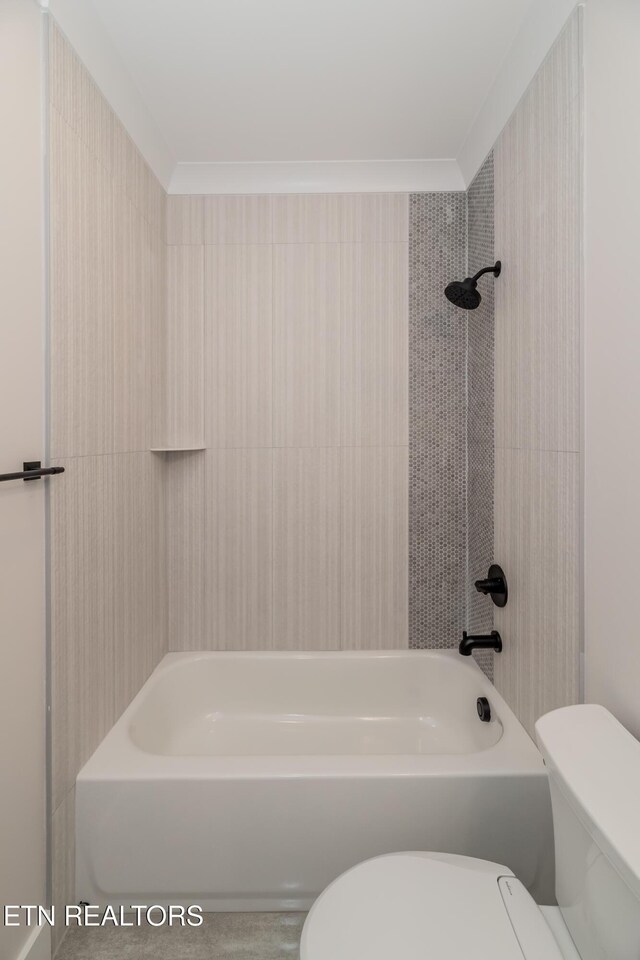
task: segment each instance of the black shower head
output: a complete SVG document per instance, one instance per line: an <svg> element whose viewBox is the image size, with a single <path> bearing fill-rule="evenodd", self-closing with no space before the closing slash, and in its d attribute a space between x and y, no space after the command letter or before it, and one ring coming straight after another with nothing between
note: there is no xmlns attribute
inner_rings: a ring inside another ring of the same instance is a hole
<svg viewBox="0 0 640 960"><path fill-rule="evenodd" d="M448 300L455 305L463 309L469 310L473 310L477 308L481 301L481 296L477 289L477 285L470 277L462 281L454 281L448 284L445 290L445 294Z"/></svg>
<svg viewBox="0 0 640 960"><path fill-rule="evenodd" d="M501 261L496 261L495 266L484 268L473 276L462 281L454 281L448 284L445 290L445 295L449 301L460 308L467 310L473 310L477 308L481 301L481 296L477 288L477 281L485 273L492 272L496 278L499 276L501 271Z"/></svg>

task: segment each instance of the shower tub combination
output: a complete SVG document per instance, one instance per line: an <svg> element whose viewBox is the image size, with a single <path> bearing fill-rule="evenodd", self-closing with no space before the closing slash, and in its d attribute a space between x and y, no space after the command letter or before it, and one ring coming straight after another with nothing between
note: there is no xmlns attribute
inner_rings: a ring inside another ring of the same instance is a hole
<svg viewBox="0 0 640 960"><path fill-rule="evenodd" d="M358 862L378 854L406 850L447 851L507 864L541 902L553 902L553 845L548 781L538 750L480 668L453 652L404 651L396 652L286 653L195 653L167 655L77 777L76 806L77 898L97 904L199 904L206 910L305 910L332 879ZM491 721L480 721L475 703L480 696L490 700Z"/></svg>

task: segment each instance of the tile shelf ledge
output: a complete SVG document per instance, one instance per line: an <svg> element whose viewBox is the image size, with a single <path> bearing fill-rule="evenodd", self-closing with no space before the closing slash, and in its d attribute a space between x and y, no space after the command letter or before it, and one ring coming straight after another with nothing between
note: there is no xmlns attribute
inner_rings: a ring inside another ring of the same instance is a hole
<svg viewBox="0 0 640 960"><path fill-rule="evenodd" d="M154 447L150 448L150 452L155 453L168 453L189 452L202 451L206 450L206 446L203 444L198 444L196 445L180 445L172 446Z"/></svg>

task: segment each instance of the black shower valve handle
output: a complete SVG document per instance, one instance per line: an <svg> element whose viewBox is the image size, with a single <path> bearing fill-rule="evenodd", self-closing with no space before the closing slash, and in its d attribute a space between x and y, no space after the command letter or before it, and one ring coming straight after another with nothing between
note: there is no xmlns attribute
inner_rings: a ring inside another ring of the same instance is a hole
<svg viewBox="0 0 640 960"><path fill-rule="evenodd" d="M499 577L492 577L490 578L475 580L475 588L478 592L486 595L501 591L504 589L504 580Z"/></svg>
<svg viewBox="0 0 640 960"><path fill-rule="evenodd" d="M499 607L505 607L508 597L508 588L505 574L501 567L497 564L492 564L489 568L487 577L475 581L475 589L480 593L491 596L493 603Z"/></svg>

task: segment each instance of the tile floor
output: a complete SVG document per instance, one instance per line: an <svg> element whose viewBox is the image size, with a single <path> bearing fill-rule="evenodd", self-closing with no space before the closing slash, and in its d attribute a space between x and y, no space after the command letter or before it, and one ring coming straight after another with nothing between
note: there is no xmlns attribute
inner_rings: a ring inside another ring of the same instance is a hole
<svg viewBox="0 0 640 960"><path fill-rule="evenodd" d="M183 927L142 928L70 928L56 955L56 960L298 960L300 935L305 917L305 913L206 913L203 925L196 928Z"/></svg>

